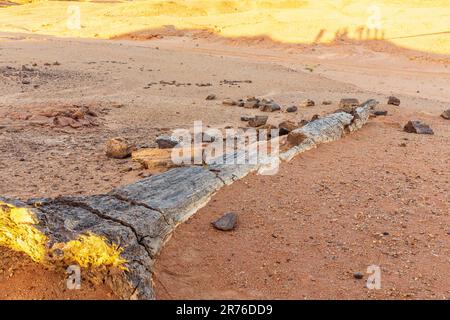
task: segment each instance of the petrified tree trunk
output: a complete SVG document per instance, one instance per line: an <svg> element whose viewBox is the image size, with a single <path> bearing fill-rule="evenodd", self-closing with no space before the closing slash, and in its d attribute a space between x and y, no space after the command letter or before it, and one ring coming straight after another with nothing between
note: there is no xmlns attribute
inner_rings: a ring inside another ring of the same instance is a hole
<svg viewBox="0 0 450 320"><path fill-rule="evenodd" d="M25 203L0 197L0 244L25 253L37 262L51 265L58 264L63 265L78 264L94 276L101 276L119 296L125 299L155 299L151 278L153 265L156 257L163 245L177 225L185 221L209 201L210 197L222 187L235 181L260 168L262 164L246 164L239 161L235 164L226 161L209 164L209 166L194 166L177 168L101 195L82 197L61 197L54 199L31 199ZM297 154L315 147L319 144L339 139L346 131L351 132L359 129L367 122L370 110L377 102L370 100L355 110L352 114L341 112L330 115L291 132L288 138L290 143L296 145L289 150L279 155L276 159L289 160ZM234 160L246 159L246 152L236 151L222 157Z"/></svg>

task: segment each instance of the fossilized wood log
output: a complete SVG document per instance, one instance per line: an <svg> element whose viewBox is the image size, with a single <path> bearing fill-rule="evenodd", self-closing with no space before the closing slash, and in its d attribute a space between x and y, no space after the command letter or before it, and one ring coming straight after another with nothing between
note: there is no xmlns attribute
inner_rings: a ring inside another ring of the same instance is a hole
<svg viewBox="0 0 450 320"><path fill-rule="evenodd" d="M125 260L126 269L119 272L102 272L102 277L119 296L125 299L155 299L152 283L152 270L155 259L162 247L176 227L190 217L208 202L211 197L222 187L235 181L260 168L262 164L246 164L242 161L248 156L247 151L236 151L221 156L221 161L213 162L206 166L195 166L175 168L164 173L147 178L130 185L117 188L107 194L82 197L61 197L54 199L31 199L25 203L9 199L0 199L0 206L3 202L19 208L26 208L35 215L37 221L36 228L48 237L47 247L51 248L53 244L64 244L76 239L81 235L89 233L101 236L110 244L117 245L124 249L120 256ZM352 132L362 127L369 117L369 109L377 102L370 100L357 109L353 115L345 112L336 113L315 121L295 131L291 141L296 145L279 155L280 159L288 161L298 154L315 147L320 144L339 139L347 132ZM15 223L20 227L20 222L10 220Z"/></svg>
<svg viewBox="0 0 450 320"><path fill-rule="evenodd" d="M288 136L288 141L291 145L295 146L300 144L307 139L311 139L316 144L323 143L340 139L344 133L345 127L350 125L353 119L351 114L343 112L339 112L318 120L311 122L304 126L291 132Z"/></svg>

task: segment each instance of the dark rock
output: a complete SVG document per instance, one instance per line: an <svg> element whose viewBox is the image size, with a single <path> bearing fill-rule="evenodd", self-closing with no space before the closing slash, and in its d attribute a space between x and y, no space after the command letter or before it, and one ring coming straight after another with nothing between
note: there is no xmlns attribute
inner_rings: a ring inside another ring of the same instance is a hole
<svg viewBox="0 0 450 320"><path fill-rule="evenodd" d="M243 121L247 122L252 120L253 119L255 118L252 116L244 115L240 117L241 121Z"/></svg>
<svg viewBox="0 0 450 320"><path fill-rule="evenodd" d="M450 120L450 109L448 109L442 113L441 116L441 117L445 119Z"/></svg>
<svg viewBox="0 0 450 320"><path fill-rule="evenodd" d="M209 101L214 100L216 99L216 95L212 94L211 94L207 96L206 99L207 100Z"/></svg>
<svg viewBox="0 0 450 320"><path fill-rule="evenodd" d="M354 278L360 280L364 278L364 274L360 272L355 272L353 275Z"/></svg>
<svg viewBox="0 0 450 320"><path fill-rule="evenodd" d="M410 121L405 125L404 130L404 131L409 133L424 134L430 134L430 135L434 134L433 130L426 124L421 122L422 121Z"/></svg>
<svg viewBox="0 0 450 320"><path fill-rule="evenodd" d="M320 116L316 114L314 115L312 116L314 117L312 117L310 122L316 121L316 120L320 119Z"/></svg>
<svg viewBox="0 0 450 320"><path fill-rule="evenodd" d="M295 106L290 106L292 107L288 107L286 110L288 113L292 113L297 112L298 108Z"/></svg>
<svg viewBox="0 0 450 320"><path fill-rule="evenodd" d="M123 138L117 137L119 138L114 138L109 140L106 144L106 153L108 157L118 159L122 159L131 156L132 151L136 149L134 144L132 144L128 142Z"/></svg>
<svg viewBox="0 0 450 320"><path fill-rule="evenodd" d="M217 220L211 223L216 229L223 231L230 231L234 230L235 227L237 222L237 216L235 213L229 212L231 213L227 213Z"/></svg>
<svg viewBox="0 0 450 320"><path fill-rule="evenodd" d="M391 105L399 106L401 102L400 103L400 99L396 98L398 97L390 96L388 100L388 104Z"/></svg>
<svg viewBox="0 0 450 320"><path fill-rule="evenodd" d="M164 135L156 138L156 143L157 143L159 148L162 149L168 149L176 147L180 142L179 140L171 136L165 135Z"/></svg>
<svg viewBox="0 0 450 320"><path fill-rule="evenodd" d="M292 131L298 128L299 128L299 126L296 122L288 120L289 121L284 121L280 123L278 127L280 136L287 135Z"/></svg>
<svg viewBox="0 0 450 320"><path fill-rule="evenodd" d="M29 85L31 83L30 80L24 79L23 81L22 79L22 84L27 85Z"/></svg>
<svg viewBox="0 0 450 320"><path fill-rule="evenodd" d="M389 111L383 110L376 110L378 111L373 111L372 115L373 114L375 116L387 116L388 112Z"/></svg>
<svg viewBox="0 0 450 320"><path fill-rule="evenodd" d="M262 126L266 124L268 120L268 116L255 116L255 118L251 119L249 122L249 126L252 127L258 127Z"/></svg>
<svg viewBox="0 0 450 320"><path fill-rule="evenodd" d="M260 108L259 109L264 112L273 112L281 110L281 107L277 104L273 102L260 106Z"/></svg>
<svg viewBox="0 0 450 320"><path fill-rule="evenodd" d="M244 100L240 99L237 103L238 107L244 107L245 103Z"/></svg>
<svg viewBox="0 0 450 320"><path fill-rule="evenodd" d="M326 100L321 103L324 105L331 105L332 103L332 101L328 100Z"/></svg>

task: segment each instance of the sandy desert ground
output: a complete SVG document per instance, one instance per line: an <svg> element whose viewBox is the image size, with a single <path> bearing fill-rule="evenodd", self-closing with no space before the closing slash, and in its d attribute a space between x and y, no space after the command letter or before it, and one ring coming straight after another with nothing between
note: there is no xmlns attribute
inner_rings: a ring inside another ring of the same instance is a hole
<svg viewBox="0 0 450 320"><path fill-rule="evenodd" d="M182 31L166 26L157 30L134 33L114 40L76 38L0 31L0 195L21 199L102 193L152 174L130 160L109 159L104 152L105 141L116 136L125 137L140 147L153 146L156 137L177 128L190 128L195 120L214 128L241 127L240 115L261 112L222 105L221 101L228 97L236 99L252 96L272 98L282 106L284 111L270 114L269 123L276 125L286 119L301 120L335 111L341 98L354 97L362 101L371 98L381 101L378 110L388 110L388 116L373 118L362 131L311 151L282 166L277 176L251 175L221 191L210 203L176 231L158 259L154 278L159 299L206 299L213 298L280 299L446 299L450 298L449 123L439 115L450 106L450 56L401 48L385 41L359 41L343 38L328 44L282 44L263 38L224 38L209 32L194 30ZM60 270L47 270L6 249L0 248L0 299L42 299L115 298L109 289L99 284L88 284L79 292L67 291L64 284L65 274ZM369 265L379 265L382 271L382 290L367 290L364 280L354 279L354 272L365 272ZM209 223L226 212L236 212L239 217L237 230L227 233L214 230ZM420 120L429 124L436 133L431 136L404 133L402 129L408 120ZM82 110L87 114L85 121L76 121L65 127L57 122L58 115L69 110L72 114ZM284 112L287 107L299 104L306 99L316 100L316 107L302 107L294 114ZM386 105L391 94L401 99L401 106ZM217 100L205 101L208 94L216 94ZM332 105L321 105L324 100L330 100Z"/></svg>

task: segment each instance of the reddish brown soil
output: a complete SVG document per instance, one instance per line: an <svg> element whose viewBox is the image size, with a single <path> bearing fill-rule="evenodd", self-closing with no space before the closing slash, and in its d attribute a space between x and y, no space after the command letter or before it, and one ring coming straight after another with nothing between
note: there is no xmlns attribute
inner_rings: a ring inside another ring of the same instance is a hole
<svg viewBox="0 0 450 320"><path fill-rule="evenodd" d="M67 289L67 275L61 270L49 270L38 264L33 262L27 257L23 255L4 248L0 248L0 260L2 263L0 267L0 300L10 299L27 300L47 300L51 299L64 300L86 300L109 299L118 299L107 286L101 285L94 285L88 281L81 279L81 290L71 290Z"/></svg>

